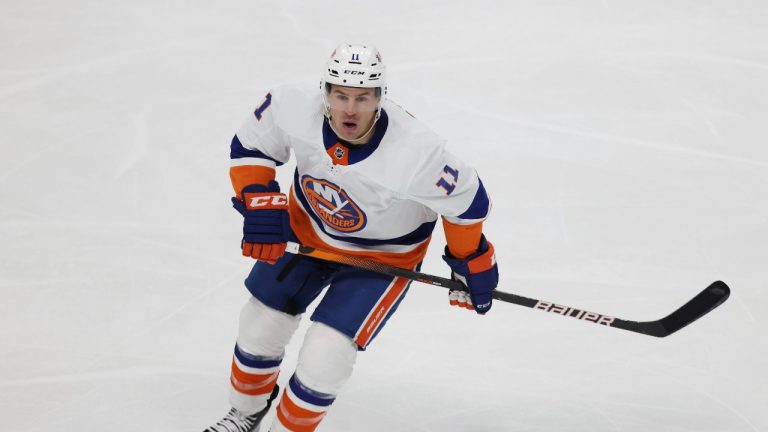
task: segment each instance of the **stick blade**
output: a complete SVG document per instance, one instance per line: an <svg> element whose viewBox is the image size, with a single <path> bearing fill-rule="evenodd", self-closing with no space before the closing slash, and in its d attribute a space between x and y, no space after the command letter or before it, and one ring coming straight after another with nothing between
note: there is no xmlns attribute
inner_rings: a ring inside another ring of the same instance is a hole
<svg viewBox="0 0 768 432"><path fill-rule="evenodd" d="M674 333L702 317L716 308L726 301L730 295L730 289L727 284L721 281L716 281L674 312L659 321L661 325L657 327L654 336L664 337Z"/></svg>

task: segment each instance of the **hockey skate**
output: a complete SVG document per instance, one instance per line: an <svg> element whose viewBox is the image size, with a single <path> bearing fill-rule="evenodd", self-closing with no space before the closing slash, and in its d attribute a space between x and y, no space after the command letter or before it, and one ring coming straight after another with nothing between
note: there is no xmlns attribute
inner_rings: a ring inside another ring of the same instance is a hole
<svg viewBox="0 0 768 432"><path fill-rule="evenodd" d="M223 418L215 424L205 429L204 432L259 432L259 428L261 421L270 408L272 402L277 396L279 392L279 388L276 384L268 400L265 408L254 414L247 416L241 413L233 407Z"/></svg>

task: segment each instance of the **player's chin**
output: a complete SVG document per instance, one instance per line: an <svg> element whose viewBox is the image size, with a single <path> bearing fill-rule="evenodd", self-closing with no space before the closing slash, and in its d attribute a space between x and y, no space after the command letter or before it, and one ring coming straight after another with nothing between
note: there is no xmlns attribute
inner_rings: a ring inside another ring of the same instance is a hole
<svg viewBox="0 0 768 432"><path fill-rule="evenodd" d="M349 139L353 139L357 137L359 126L356 122L342 122L341 127L341 131L344 136L344 138Z"/></svg>

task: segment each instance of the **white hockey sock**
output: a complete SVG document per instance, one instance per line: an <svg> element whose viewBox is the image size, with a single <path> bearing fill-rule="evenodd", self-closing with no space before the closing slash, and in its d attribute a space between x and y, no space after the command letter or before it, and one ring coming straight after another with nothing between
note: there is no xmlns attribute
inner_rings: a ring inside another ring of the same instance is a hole
<svg viewBox="0 0 768 432"><path fill-rule="evenodd" d="M264 408L278 377L280 364L284 355L284 348L299 325L300 317L283 313L268 307L255 298L251 298L241 311L238 339L232 364L230 404L239 411L246 414L252 414Z"/></svg>

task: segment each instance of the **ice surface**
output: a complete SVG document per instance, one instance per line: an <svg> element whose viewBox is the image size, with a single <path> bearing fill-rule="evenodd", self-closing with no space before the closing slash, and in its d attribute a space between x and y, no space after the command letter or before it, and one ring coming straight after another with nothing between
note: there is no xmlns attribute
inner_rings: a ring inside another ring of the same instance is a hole
<svg viewBox="0 0 768 432"><path fill-rule="evenodd" d="M741 432L768 431L766 284L768 273L768 9L762 1L471 1L312 2L308 1L153 2L5 0L0 8L0 430L17 431L198 431L225 414L228 370L249 261L239 256L239 216L229 207L228 145L233 132L273 84L317 80L325 58L339 41L367 41L381 48L390 73L390 96L449 140L449 147L478 168L495 206L485 231L496 246L504 290L637 320L660 319L718 278L731 284L733 297L717 311L669 338L659 339L595 326L502 303L482 319L449 307L441 289L415 284L398 313L367 352L359 356L356 372L318 431L414 432L503 431ZM439 232L423 270L446 275L439 251L443 241ZM282 382L289 378L302 333L289 346ZM287 185L291 168L278 175Z"/></svg>

